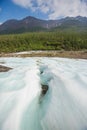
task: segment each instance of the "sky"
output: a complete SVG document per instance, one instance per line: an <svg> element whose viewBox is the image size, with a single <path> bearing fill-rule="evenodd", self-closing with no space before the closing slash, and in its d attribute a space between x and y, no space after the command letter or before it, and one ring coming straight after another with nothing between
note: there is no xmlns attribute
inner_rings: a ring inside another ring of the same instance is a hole
<svg viewBox="0 0 87 130"><path fill-rule="evenodd" d="M33 16L37 18L44 19L58 19L69 16L71 17L82 16L87 17L87 0L0 0L0 24L1 24L7 20L12 19L23 19L25 17L29 16Z"/></svg>

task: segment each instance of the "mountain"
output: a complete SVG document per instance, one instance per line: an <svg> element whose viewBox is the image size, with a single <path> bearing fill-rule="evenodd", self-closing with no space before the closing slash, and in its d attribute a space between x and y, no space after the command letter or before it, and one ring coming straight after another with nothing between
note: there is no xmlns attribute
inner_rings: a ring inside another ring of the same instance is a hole
<svg viewBox="0 0 87 130"><path fill-rule="evenodd" d="M18 20L12 19L5 22L1 25L0 26L0 34L16 33L31 32L42 31L46 31L50 30L48 31L64 30L70 29L73 30L86 31L87 29L87 17L83 17L79 16L75 17L68 17L57 20L43 20L33 17L29 16L21 20Z"/></svg>

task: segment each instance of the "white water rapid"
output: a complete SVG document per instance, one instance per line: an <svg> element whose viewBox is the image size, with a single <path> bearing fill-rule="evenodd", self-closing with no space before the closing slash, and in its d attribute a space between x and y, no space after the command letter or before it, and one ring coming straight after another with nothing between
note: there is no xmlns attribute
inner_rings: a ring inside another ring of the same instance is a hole
<svg viewBox="0 0 87 130"><path fill-rule="evenodd" d="M0 58L0 64L6 66L14 68L7 72L0 72L0 130L87 130L87 60L75 59L53 58ZM49 88L48 89L45 94L42 94L42 85L43 85Z"/></svg>

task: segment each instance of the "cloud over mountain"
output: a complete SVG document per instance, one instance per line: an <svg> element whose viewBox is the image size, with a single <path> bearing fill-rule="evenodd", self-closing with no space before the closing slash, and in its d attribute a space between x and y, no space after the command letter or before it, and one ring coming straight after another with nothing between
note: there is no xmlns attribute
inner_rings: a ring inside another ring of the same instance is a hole
<svg viewBox="0 0 87 130"><path fill-rule="evenodd" d="M40 12L39 11L48 15L48 19L55 19L60 17L64 17L68 16L73 17L80 15L83 16L87 16L87 0L47 0L49 1L45 0L12 0L14 3L28 9L28 8L32 10L32 11L36 11Z"/></svg>

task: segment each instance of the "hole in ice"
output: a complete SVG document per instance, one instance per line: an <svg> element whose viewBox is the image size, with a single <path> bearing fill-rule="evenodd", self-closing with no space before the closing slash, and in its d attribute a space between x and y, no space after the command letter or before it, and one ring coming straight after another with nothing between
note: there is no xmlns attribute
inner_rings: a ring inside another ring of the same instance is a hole
<svg viewBox="0 0 87 130"><path fill-rule="evenodd" d="M39 99L39 103L42 103L43 100L48 91L49 87L47 84L41 84L41 93Z"/></svg>
<svg viewBox="0 0 87 130"><path fill-rule="evenodd" d="M43 74L43 70L39 72L41 73L39 74Z"/></svg>
<svg viewBox="0 0 87 130"><path fill-rule="evenodd" d="M47 92L49 87L47 86L49 85L45 85L41 84L42 88L41 86L42 89L41 94L43 97Z"/></svg>

